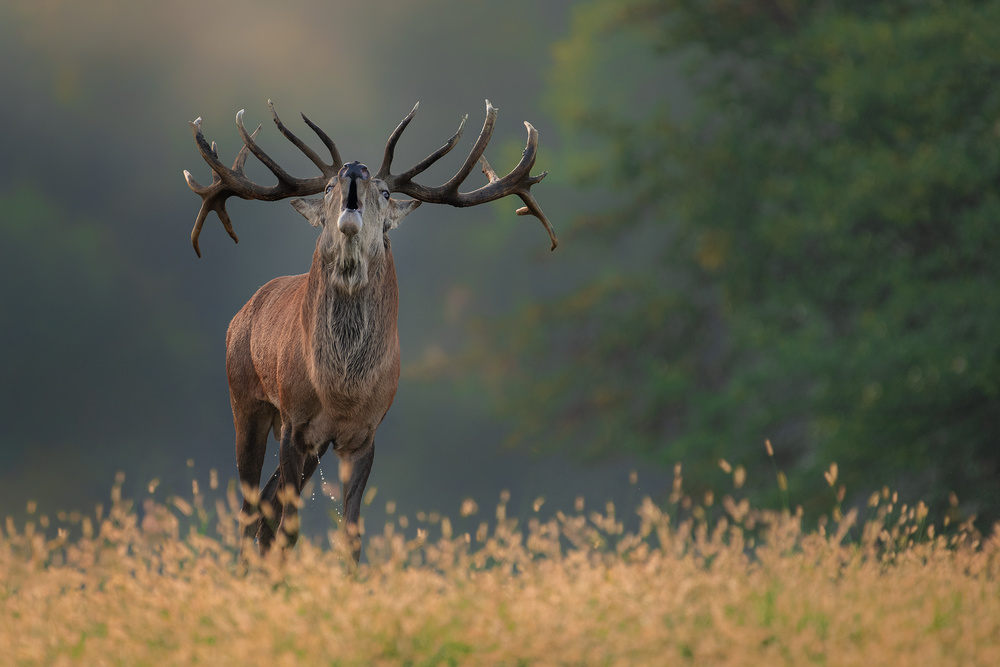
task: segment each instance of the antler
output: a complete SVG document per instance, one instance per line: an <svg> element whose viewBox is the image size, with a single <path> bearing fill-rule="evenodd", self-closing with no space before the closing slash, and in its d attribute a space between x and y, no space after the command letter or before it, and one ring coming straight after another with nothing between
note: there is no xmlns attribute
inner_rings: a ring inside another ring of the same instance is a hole
<svg viewBox="0 0 1000 667"><path fill-rule="evenodd" d="M203 186L196 182L190 172L184 169L184 177L189 187L204 199L190 237L196 254L201 257L198 240L201 230L210 211L215 211L231 238L239 242L225 207L226 200L231 196L252 200L274 201L294 196L304 196L319 193L343 165L339 152L332 140L303 114L303 119L330 151L332 164L327 164L310 148L283 125L278 116L271 101L267 102L275 124L281 133L321 170L323 176L303 179L292 177L267 155L254 141L260 126L252 134L247 132L242 119L244 110L238 112L236 118L237 128L244 144L230 169L220 161L215 141L210 146L202 133L200 117L190 124L201 154L213 171L212 185ZM279 180L275 186L262 186L253 182L245 175L244 166L249 153L253 153Z"/></svg>
<svg viewBox="0 0 1000 667"><path fill-rule="evenodd" d="M496 200L512 194L517 195L525 205L516 211L516 215L533 215L541 221L550 237L552 251L558 244L553 228L530 191L530 187L538 183L546 176L547 171L535 176L528 175L537 155L538 133L530 123L524 122L528 132L527 143L520 162L512 171L502 178L498 177L483 155L492 134L498 110L486 99L487 115L481 134L461 168L449 181L438 187L426 187L411 180L421 173L454 148L462 134L467 116L463 119L457 132L439 149L410 169L398 175L391 174L391 165L397 141L417 111L419 102L401 122L390 136L386 145L383 161L376 177L385 180L391 191L402 193L424 202L447 204L458 207L469 207ZM459 193L458 189L471 172L478 160L482 162L482 170L489 180L488 184L468 193Z"/></svg>

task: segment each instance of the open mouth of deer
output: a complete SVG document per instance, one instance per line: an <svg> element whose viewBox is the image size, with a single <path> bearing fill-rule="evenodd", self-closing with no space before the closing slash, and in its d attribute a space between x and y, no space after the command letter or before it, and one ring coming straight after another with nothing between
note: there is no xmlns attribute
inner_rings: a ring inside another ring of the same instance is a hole
<svg viewBox="0 0 1000 667"><path fill-rule="evenodd" d="M341 194L340 217L337 221L337 227L347 238L352 239L361 231L361 211L364 207L364 203L358 192L358 181L367 181L372 177L366 166L358 162L349 162L340 169L340 180Z"/></svg>
<svg viewBox="0 0 1000 667"><path fill-rule="evenodd" d="M350 182L347 199L344 201L343 210L358 211L360 210L361 206L358 196L358 191L357 180L352 178Z"/></svg>
<svg viewBox="0 0 1000 667"><path fill-rule="evenodd" d="M350 239L354 238L360 230L363 224L362 220L363 200L359 195L359 181L368 181L371 177L368 168L364 165L357 162L352 162L344 165L339 174L342 188L342 200L341 211L338 221L338 229Z"/></svg>

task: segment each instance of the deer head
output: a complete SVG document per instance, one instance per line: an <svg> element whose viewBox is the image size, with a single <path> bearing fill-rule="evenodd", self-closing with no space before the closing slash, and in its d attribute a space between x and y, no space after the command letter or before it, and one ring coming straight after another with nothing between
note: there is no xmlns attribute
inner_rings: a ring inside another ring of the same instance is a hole
<svg viewBox="0 0 1000 667"><path fill-rule="evenodd" d="M391 166L397 141L418 110L417 104L388 138L381 167L373 176L366 166L357 162L344 164L333 141L303 114L303 119L330 151L332 161L328 164L283 125L269 99L268 104L278 130L321 170L322 176L303 179L290 176L254 142L260 127L250 134L242 123L243 110L236 116L237 127L244 144L231 168L227 168L219 159L215 143L209 144L203 136L200 117L190 124L201 154L213 171L213 183L208 186L199 185L188 171L183 171L187 183L203 200L191 237L193 247L200 258L199 235L209 212L215 211L231 237L238 242L224 203L230 196L267 201L324 193L322 200L294 199L293 206L315 226L322 228L318 247L326 260L337 264L348 286L364 280L363 270L368 259L378 255L386 233L422 202L447 204L458 207L474 206L514 194L525 204L515 213L535 216L543 223L550 237L552 250L558 245L551 225L531 193L529 188L543 179L548 172L530 176L537 152L537 131L527 121L528 139L519 164L503 178L498 177L483 155L493 132L497 111L487 100L487 118L477 141L457 174L441 186L427 187L412 180L454 148L463 133L465 118L447 143L415 166L400 174L391 174ZM243 172L248 153L252 153L279 179L276 185L267 187L251 182ZM489 183L466 194L457 191L479 161ZM389 196L395 192L413 197L412 201L396 201Z"/></svg>
<svg viewBox="0 0 1000 667"><path fill-rule="evenodd" d="M383 179L373 177L367 166L356 161L347 164L327 183L323 199L293 199L291 205L314 226L322 230L317 245L320 261L332 269L331 276L335 283L351 291L367 283L369 263L380 259L388 243L387 231L396 227L405 216L420 205L420 200L401 201L391 198L389 187Z"/></svg>

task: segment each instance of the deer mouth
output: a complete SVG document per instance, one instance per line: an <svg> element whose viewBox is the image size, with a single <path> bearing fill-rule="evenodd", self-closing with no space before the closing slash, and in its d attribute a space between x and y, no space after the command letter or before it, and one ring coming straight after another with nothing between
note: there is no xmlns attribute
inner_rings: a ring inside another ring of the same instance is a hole
<svg viewBox="0 0 1000 667"><path fill-rule="evenodd" d="M342 205L342 209L337 224L340 231L352 241L361 229L363 224L361 212L363 205L358 193L358 185L356 179L350 178L347 195Z"/></svg>
<svg viewBox="0 0 1000 667"><path fill-rule="evenodd" d="M348 194L343 207L344 210L353 211L359 211L361 208L361 203L358 194L358 190L357 179L351 177L349 184Z"/></svg>

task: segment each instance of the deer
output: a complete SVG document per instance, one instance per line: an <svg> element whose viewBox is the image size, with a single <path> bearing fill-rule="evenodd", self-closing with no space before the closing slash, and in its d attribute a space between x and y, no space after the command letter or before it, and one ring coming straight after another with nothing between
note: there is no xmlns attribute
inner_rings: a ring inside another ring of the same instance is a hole
<svg viewBox="0 0 1000 667"><path fill-rule="evenodd" d="M529 189L548 174L529 175L537 155L538 133L527 121L528 139L520 161L506 176L498 177L484 156L497 119L497 109L487 100L486 119L479 136L457 174L440 186L427 186L413 180L457 146L468 118L467 114L448 142L416 165L398 174L391 172L396 143L417 112L419 101L388 137L379 169L374 173L361 161L343 162L335 143L303 113L301 118L330 152L329 163L283 125L271 100L267 103L277 130L317 167L321 175L303 178L291 176L262 150L256 141L260 126L250 134L243 123L244 109L236 114L236 125L243 144L230 168L220 161L217 144L205 140L200 116L190 124L199 152L212 171L212 183L203 187L184 169L186 184L203 199L190 239L200 259L199 235L209 214L214 211L234 243L239 241L225 207L228 197L266 201L287 200L319 232L308 273L276 278L264 284L232 319L226 335L226 367L236 439L236 463L243 499L239 520L243 528L241 549L254 548L265 555L276 541L285 549L294 547L299 534L300 494L329 448L338 456L343 505L342 518L355 564L360 560L360 515L362 499L374 460L375 436L397 393L401 363L398 326L398 287L389 233L423 202L469 208L515 194L524 204L515 214L534 216L546 227L553 251L558 243L552 226ZM268 187L249 180L244 164L251 153L278 179ZM259 487L270 433L279 441L278 465L263 489ZM479 162L488 183L465 193L458 190ZM410 197L402 200L391 197L395 192Z"/></svg>

